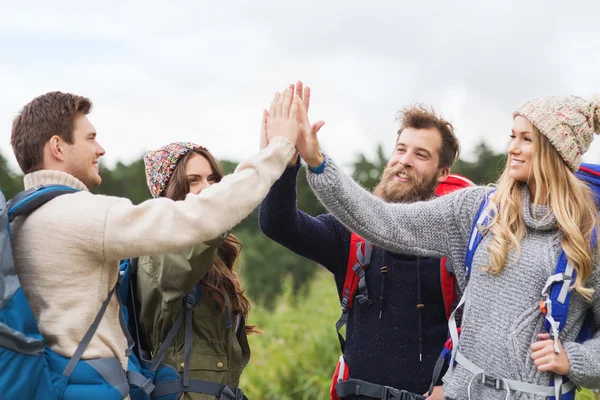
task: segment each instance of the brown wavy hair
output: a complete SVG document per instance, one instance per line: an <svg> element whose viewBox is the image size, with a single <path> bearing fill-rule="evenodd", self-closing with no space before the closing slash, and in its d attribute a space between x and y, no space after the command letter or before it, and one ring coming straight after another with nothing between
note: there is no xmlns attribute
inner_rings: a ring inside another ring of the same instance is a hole
<svg viewBox="0 0 600 400"><path fill-rule="evenodd" d="M230 297L232 305L232 311L234 315L240 315L247 319L251 306L241 287L237 274L234 269L243 246L239 239L230 233L223 243L219 246L214 263L199 283L216 303L219 311L225 313L225 292ZM190 191L190 186L185 171L187 160L195 153L204 157L210 164L216 182L220 182L224 175L222 166L207 149L196 149L190 151L180 158L162 195L176 201L183 200ZM261 334L256 325L246 325L246 334Z"/></svg>

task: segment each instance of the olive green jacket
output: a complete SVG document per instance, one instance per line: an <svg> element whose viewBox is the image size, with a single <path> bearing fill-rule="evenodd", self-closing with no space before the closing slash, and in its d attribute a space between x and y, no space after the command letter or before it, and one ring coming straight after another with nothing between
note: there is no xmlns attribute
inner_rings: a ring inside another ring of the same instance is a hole
<svg viewBox="0 0 600 400"><path fill-rule="evenodd" d="M204 276L213 264L217 249L223 239L219 239L209 243L204 243L181 252L159 256L145 256L139 258L137 280L137 296L140 306L140 321L141 329L153 354L157 351L183 307L183 299ZM199 379L238 387L241 374L250 357L250 351L245 330L245 321L240 317L236 318L230 314L231 301L226 294L226 316L217 310L215 301L206 293L201 292L199 303L193 308L193 339L192 354L189 367L189 375L191 379ZM182 326L162 361L182 372L184 363L184 326ZM187 393L181 398L197 400L214 400L213 396Z"/></svg>

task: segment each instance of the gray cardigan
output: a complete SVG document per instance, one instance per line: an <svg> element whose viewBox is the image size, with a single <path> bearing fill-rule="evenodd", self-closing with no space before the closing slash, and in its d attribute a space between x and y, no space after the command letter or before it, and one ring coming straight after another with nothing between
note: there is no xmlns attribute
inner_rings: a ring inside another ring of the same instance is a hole
<svg viewBox="0 0 600 400"><path fill-rule="evenodd" d="M505 269L497 276L481 271L488 261L489 234L484 238L475 254L470 278L466 277L464 268L466 250L473 221L488 188L483 187L469 188L429 201L407 204L388 204L371 195L340 170L329 157L324 171L319 174L308 171L308 182L324 206L351 230L370 240L376 245L398 253L432 257L448 256L455 268L460 286L464 289L468 281L470 294L465 307L460 345L461 353L490 375L542 385L549 385L551 374L538 372L531 358L530 345L537 340L537 334L543 331L543 316L538 309L541 292L548 277L553 274L560 248L561 233L558 229L554 215L548 215L548 208L539 205L534 216L531 199L525 186L521 191L523 202L522 212L527 228L527 233L521 244L520 256L513 250L509 252ZM570 362L569 377L575 384L590 388L600 388L600 332L596 332L594 338L582 344L574 342L587 310L592 306L596 322L600 322L600 257L595 256L593 274L588 283L596 291L591 305L577 293L573 293L567 323L559 336ZM453 374L444 378L445 399L467 399L467 386L473 375L459 365ZM470 393L473 399L504 399L506 392L498 391L474 382ZM541 399L542 397L514 392L512 399Z"/></svg>

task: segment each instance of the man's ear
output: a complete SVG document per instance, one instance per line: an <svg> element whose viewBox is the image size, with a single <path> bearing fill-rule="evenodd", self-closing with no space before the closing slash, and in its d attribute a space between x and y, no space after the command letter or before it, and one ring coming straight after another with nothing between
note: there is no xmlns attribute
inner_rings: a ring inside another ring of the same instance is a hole
<svg viewBox="0 0 600 400"><path fill-rule="evenodd" d="M445 181L448 176L450 172L450 168L446 167L442 167L444 168L440 168L439 171L438 177L437 179L438 183Z"/></svg>
<svg viewBox="0 0 600 400"><path fill-rule="evenodd" d="M64 150L63 148L65 143L58 135L54 135L49 140L46 145L47 150L47 154L51 156L54 160L59 161L64 161Z"/></svg>

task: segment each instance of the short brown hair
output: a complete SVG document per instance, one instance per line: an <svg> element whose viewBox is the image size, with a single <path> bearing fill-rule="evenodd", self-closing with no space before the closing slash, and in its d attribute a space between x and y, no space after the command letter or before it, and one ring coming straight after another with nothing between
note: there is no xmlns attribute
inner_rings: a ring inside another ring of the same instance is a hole
<svg viewBox="0 0 600 400"><path fill-rule="evenodd" d="M52 136L57 135L68 143L73 143L73 127L75 118L80 115L86 115L92 110L92 102L87 98L67 93L55 92L50 92L36 98L26 105L14 119L12 128L11 143L15 156L20 167L25 174L41 169L43 164L43 150L44 146Z"/></svg>
<svg viewBox="0 0 600 400"><path fill-rule="evenodd" d="M460 144L455 134L453 125L442 117L437 115L433 107L422 104L418 104L406 107L398 114L397 120L400 121L400 128L398 132L398 137L406 128L421 129L429 129L434 128L440 133L442 140L442 145L440 151L439 168L452 167L453 163L459 158L460 152Z"/></svg>

